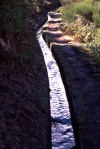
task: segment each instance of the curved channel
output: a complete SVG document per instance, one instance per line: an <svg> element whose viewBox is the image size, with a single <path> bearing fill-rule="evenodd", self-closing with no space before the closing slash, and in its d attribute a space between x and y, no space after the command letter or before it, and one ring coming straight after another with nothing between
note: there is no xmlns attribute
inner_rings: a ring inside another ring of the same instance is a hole
<svg viewBox="0 0 100 149"><path fill-rule="evenodd" d="M71 122L71 118L70 114L69 107L65 91L58 66L49 48L45 42L42 36L42 28L40 28L37 32L37 38L40 45L41 49L43 53L44 58L47 69L49 81L50 91L50 98L51 114L52 120L51 124L52 138L52 149L71 149L75 146L75 142L73 130ZM48 22L50 19L50 17L48 17Z"/></svg>

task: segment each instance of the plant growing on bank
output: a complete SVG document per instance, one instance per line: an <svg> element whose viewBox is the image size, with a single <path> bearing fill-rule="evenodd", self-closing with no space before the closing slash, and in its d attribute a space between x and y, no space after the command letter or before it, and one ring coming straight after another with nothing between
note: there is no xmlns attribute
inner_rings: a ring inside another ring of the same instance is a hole
<svg viewBox="0 0 100 149"><path fill-rule="evenodd" d="M65 19L69 21L70 21L74 19L74 15L77 14L79 14L85 17L89 20L95 22L96 25L99 26L100 26L100 3L99 1L87 0L85 0L83 1L74 2L73 4L73 0L71 4L71 2L67 5L63 7L62 11L64 19Z"/></svg>
<svg viewBox="0 0 100 149"><path fill-rule="evenodd" d="M12 0L1 0L0 3L0 63L5 62L6 62L7 65L9 62L14 63L17 59L21 61L30 61L30 59L33 60L31 52L30 52L32 48L34 49L37 43L36 39L35 38L35 32L31 31L33 30L29 28L29 24L28 21L31 20L32 20L32 11L34 10L35 13L40 13L43 9L43 0L16 0L18 1ZM26 54L27 53L29 54Z"/></svg>
<svg viewBox="0 0 100 149"><path fill-rule="evenodd" d="M97 68L99 68L100 66L100 45L98 46L99 45L94 45L92 46L91 47L91 54L93 57L95 59Z"/></svg>
<svg viewBox="0 0 100 149"><path fill-rule="evenodd" d="M85 1L78 0L76 1L72 0L68 0L65 4L65 1L63 0L64 2L64 6L59 10L62 12L63 16L63 18L66 22L63 27L62 25L61 28L65 33L66 34L72 36L78 42L85 43L86 47L86 51L87 49L92 55L95 59L97 63L97 64L100 68L100 1L98 0L83 0Z"/></svg>
<svg viewBox="0 0 100 149"><path fill-rule="evenodd" d="M92 41L90 47L92 56L94 57L97 63L97 67L100 67L100 28L98 28Z"/></svg>

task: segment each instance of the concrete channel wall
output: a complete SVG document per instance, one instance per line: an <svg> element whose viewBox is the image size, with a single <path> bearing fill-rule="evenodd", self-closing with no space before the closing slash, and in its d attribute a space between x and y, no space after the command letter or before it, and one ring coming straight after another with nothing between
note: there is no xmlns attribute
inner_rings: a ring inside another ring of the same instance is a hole
<svg viewBox="0 0 100 149"><path fill-rule="evenodd" d="M91 58L88 53L86 53L84 49L74 46L69 47L67 43L71 42L75 43L74 39L64 34L63 33L60 29L61 18L60 17L61 14L54 12L49 13L52 19L48 22L48 23L44 25L43 30L43 36L45 40L50 48L58 64L66 91L66 93L68 97L69 104L72 117L72 122L75 134L76 144L76 148L79 149L98 149L99 147L100 138L99 127L100 122L97 123L98 119L98 112L100 113L99 105L100 103L99 99L100 95L99 88L100 90L100 75L96 71L91 60ZM96 105L96 110L95 108Z"/></svg>

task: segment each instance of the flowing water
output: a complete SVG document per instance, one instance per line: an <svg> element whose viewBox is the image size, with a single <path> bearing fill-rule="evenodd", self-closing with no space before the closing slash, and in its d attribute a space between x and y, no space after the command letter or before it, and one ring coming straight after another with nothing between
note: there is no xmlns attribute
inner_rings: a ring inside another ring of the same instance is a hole
<svg viewBox="0 0 100 149"><path fill-rule="evenodd" d="M71 123L71 119L68 102L67 99L64 87L61 77L59 69L55 60L49 48L45 42L42 36L42 28L37 31L37 38L43 53L43 54L47 69L49 81L50 90L50 104L51 108L52 126L52 149L70 149L75 146L75 142L72 125Z"/></svg>

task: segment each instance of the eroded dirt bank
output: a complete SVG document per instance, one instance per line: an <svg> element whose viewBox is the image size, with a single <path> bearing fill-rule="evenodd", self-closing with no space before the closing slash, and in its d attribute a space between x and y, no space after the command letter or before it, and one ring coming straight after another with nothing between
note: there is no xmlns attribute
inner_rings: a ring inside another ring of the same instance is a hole
<svg viewBox="0 0 100 149"><path fill-rule="evenodd" d="M47 149L51 148L51 138L50 113L49 92L49 85L46 67L44 61L43 55L41 50L40 47L37 42L35 47L34 49L33 63L30 64L25 66L16 68L12 68L9 66L0 65L0 149ZM50 11L51 8L52 10L53 3L50 7L48 3L45 6L46 12L42 14L36 15L38 14L33 13L33 17L35 24L31 25L35 31L43 24L44 24L47 19L46 13L48 10L48 6Z"/></svg>
<svg viewBox="0 0 100 149"><path fill-rule="evenodd" d="M50 140L51 142L50 133L50 117L49 90L49 86L46 68L43 57L42 52L39 46L38 45L34 51L35 57L33 57L34 60L32 64L27 67L23 67L15 69L5 66L0 66L0 148L3 149L27 149L31 148L36 149L45 149L50 148ZM40 21L40 23L45 23L41 21ZM44 21L46 20L44 16Z"/></svg>
<svg viewBox="0 0 100 149"><path fill-rule="evenodd" d="M62 77L65 87L67 95L69 100L70 108L72 116L72 120L75 133L76 143L76 148L81 149L98 149L100 145L100 123L99 119L100 115L100 75L99 71L95 68L93 60L91 58L86 51L80 48L77 48L73 46L69 47L67 43L71 41L75 40L66 35L63 35L63 33L59 28L61 20L60 18L60 14L56 13L51 13L51 20L44 26L43 30L43 34L44 38L50 47L57 62L61 72Z"/></svg>

